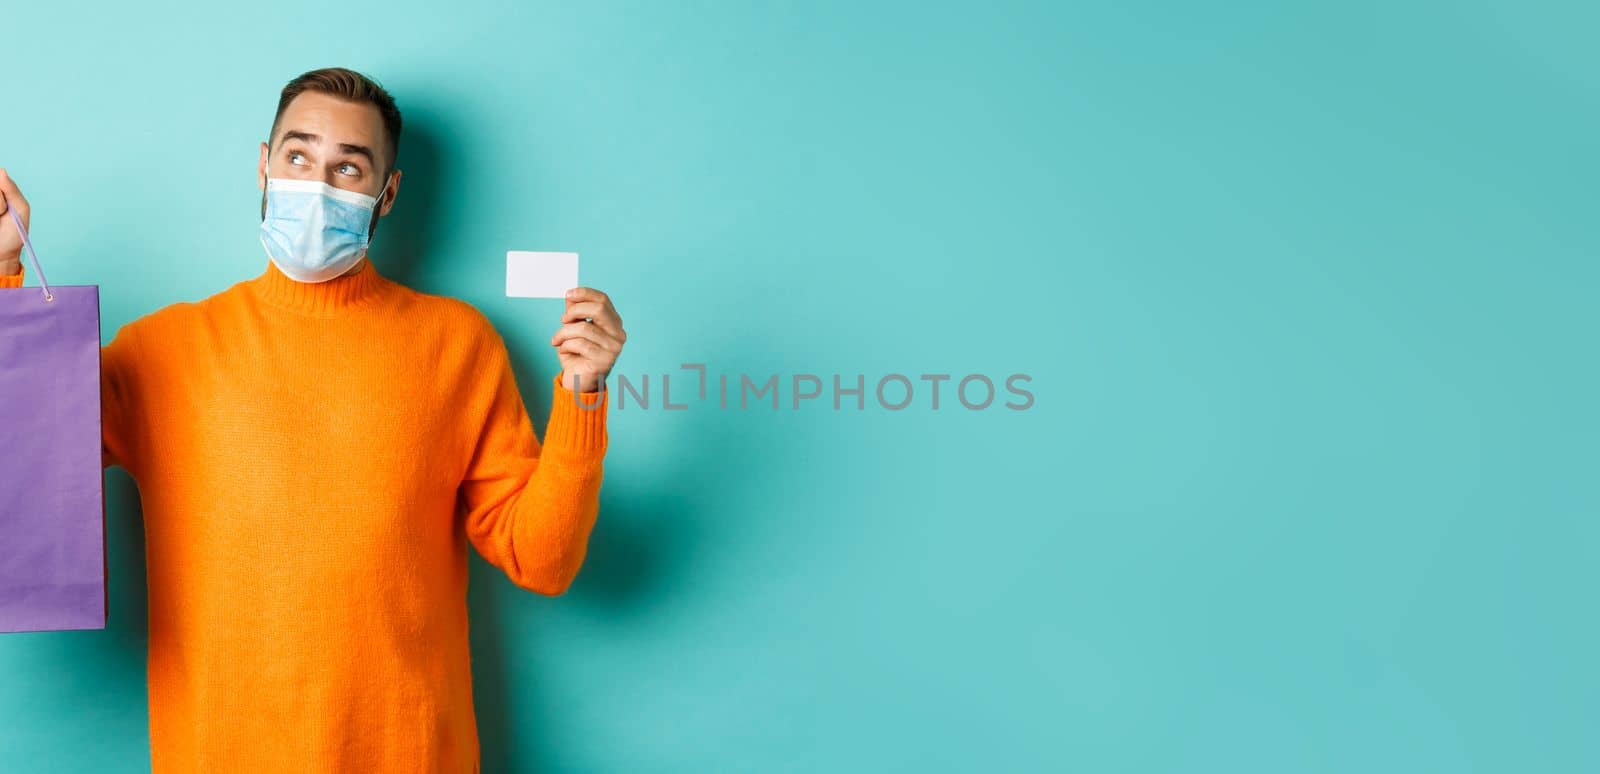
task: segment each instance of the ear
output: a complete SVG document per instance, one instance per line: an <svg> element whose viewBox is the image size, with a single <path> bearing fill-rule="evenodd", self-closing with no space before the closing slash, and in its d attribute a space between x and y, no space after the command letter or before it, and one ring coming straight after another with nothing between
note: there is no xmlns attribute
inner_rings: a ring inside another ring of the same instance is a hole
<svg viewBox="0 0 1600 774"><path fill-rule="evenodd" d="M390 192L385 199L380 191L380 206L379 215L383 216L388 214L392 208L397 197L399 189L401 176L401 170L395 169L391 176L391 181L389 186Z"/></svg>
<svg viewBox="0 0 1600 774"><path fill-rule="evenodd" d="M262 142L260 146L260 151L258 165L258 189L265 192L268 173L269 161L269 147L266 142Z"/></svg>

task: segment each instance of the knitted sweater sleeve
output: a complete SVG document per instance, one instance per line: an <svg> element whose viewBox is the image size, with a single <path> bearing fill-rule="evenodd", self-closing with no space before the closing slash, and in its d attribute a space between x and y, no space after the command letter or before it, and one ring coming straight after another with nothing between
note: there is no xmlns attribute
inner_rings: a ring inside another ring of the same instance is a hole
<svg viewBox="0 0 1600 774"><path fill-rule="evenodd" d="M555 377L551 412L543 444L536 436L515 380L503 339L494 332L483 348L482 397L488 409L471 414L482 423L472 428L476 441L459 489L458 503L464 515L466 535L482 556L522 588L552 596L563 594L574 580L585 557L588 540L598 515L598 500L608 439L606 428L608 393L573 393Z"/></svg>
<svg viewBox="0 0 1600 774"><path fill-rule="evenodd" d="M140 397L138 365L144 361L136 353L135 325L124 325L101 350L101 407L102 411L103 467L120 466L138 478L138 459L142 445L138 437L136 420L139 413L136 404Z"/></svg>

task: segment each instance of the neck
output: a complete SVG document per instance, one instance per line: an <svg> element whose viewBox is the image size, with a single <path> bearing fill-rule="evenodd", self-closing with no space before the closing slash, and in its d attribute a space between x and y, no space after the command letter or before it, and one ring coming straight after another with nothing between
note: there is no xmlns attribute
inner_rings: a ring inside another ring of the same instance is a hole
<svg viewBox="0 0 1600 774"><path fill-rule="evenodd" d="M394 283L381 275L368 257L363 256L350 270L327 281L314 283L300 282L283 273L269 258L264 273L247 282L263 301L282 309L304 315L320 317L334 316L370 305L394 287Z"/></svg>
<svg viewBox="0 0 1600 774"><path fill-rule="evenodd" d="M342 277L347 277L360 272L364 270L368 263L368 258L364 255L348 270L339 276Z"/></svg>

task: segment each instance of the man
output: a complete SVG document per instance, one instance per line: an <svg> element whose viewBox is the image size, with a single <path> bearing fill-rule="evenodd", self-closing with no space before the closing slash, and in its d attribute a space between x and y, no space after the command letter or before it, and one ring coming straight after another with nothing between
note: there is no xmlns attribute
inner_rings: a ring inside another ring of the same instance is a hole
<svg viewBox="0 0 1600 774"><path fill-rule="evenodd" d="M152 768L156 772L474 772L479 762L468 649L467 542L523 589L561 595L577 575L597 513L607 435L605 381L627 336L607 295L587 287L569 292L562 324L551 339L561 367L542 446L517 390L505 344L486 317L466 302L416 291L382 276L365 249L399 192L400 113L385 90L357 72L336 68L307 72L286 85L259 161L266 271L202 300L170 305L123 326L102 352L104 463L123 465L138 483L144 511L149 583L149 698ZM0 219L0 288L22 283L21 239L8 214ZM14 181L0 169L0 213L12 206L26 223L29 205Z"/></svg>

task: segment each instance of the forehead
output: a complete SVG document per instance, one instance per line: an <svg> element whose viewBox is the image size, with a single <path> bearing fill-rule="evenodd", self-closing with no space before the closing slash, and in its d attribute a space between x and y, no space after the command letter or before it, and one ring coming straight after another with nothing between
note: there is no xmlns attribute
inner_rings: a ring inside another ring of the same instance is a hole
<svg viewBox="0 0 1600 774"><path fill-rule="evenodd" d="M274 142L280 142L283 134L289 131L298 131L319 135L323 144L336 145L341 143L361 145L377 150L385 147L382 118L375 105L344 100L324 93L307 91L298 95L290 102L279 119Z"/></svg>

